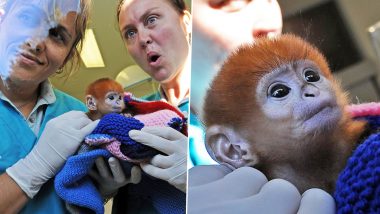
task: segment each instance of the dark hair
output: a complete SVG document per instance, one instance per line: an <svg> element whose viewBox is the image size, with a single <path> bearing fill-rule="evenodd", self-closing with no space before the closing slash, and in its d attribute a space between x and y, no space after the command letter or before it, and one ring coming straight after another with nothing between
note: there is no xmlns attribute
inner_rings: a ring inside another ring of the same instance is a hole
<svg viewBox="0 0 380 214"><path fill-rule="evenodd" d="M71 52L65 60L66 65L70 60L70 67L64 70L69 70L69 75L74 71L78 71L80 64L80 53L82 49L86 29L88 25L92 0L80 0L80 8L81 10L76 19L75 24L76 37L74 41L73 45L71 49L72 53Z"/></svg>
<svg viewBox="0 0 380 214"><path fill-rule="evenodd" d="M78 70L80 63L79 64L80 60L79 54L82 48L85 31L87 27L90 13L90 9L92 2L92 0L80 0L80 10L81 10L77 17L75 21L75 27L76 37L72 46L69 54L64 61L65 65L70 61L70 62L69 68L64 70L70 70L69 74L74 70ZM14 0L10 0L12 1L6 1L4 9L6 11L8 11L16 1ZM4 17L5 19L6 15L6 13Z"/></svg>
<svg viewBox="0 0 380 214"><path fill-rule="evenodd" d="M167 0L165 1L169 1L169 2L173 7L179 14L184 15L184 14L187 9L186 5L184 1L185 0ZM117 12L116 17L119 23L119 17L122 5L124 4L125 0L119 0L118 3L117 8Z"/></svg>

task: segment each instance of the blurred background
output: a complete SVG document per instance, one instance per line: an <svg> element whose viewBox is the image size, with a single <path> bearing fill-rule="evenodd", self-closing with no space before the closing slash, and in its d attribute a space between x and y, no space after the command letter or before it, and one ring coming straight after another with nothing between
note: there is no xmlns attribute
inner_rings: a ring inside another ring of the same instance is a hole
<svg viewBox="0 0 380 214"><path fill-rule="evenodd" d="M291 32L301 36L318 47L325 55L335 76L340 79L345 89L349 90L352 103L374 101L378 101L380 96L379 81L380 56L376 49L380 47L380 27L375 24L380 21L380 1L376 0L366 0L362 1L352 0L279 0L284 19L284 23L283 32Z"/></svg>

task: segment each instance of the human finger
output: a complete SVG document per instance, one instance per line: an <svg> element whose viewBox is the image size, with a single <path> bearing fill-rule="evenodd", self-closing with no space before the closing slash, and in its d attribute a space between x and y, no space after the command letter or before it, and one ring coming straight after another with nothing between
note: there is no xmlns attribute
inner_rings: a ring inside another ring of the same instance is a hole
<svg viewBox="0 0 380 214"><path fill-rule="evenodd" d="M168 180L169 178L168 173L166 173L166 169L162 169L157 167L150 164L142 163L140 163L140 166L143 171L149 175L162 180Z"/></svg>
<svg viewBox="0 0 380 214"><path fill-rule="evenodd" d="M300 206L298 211L297 214L334 214L336 210L335 202L333 197L329 194L321 189L314 188L306 191L302 194L302 197Z"/></svg>
<svg viewBox="0 0 380 214"><path fill-rule="evenodd" d="M165 169L170 167L174 165L173 160L172 158L169 158L169 156L158 154L151 159L150 163L155 166L160 168Z"/></svg>
<svg viewBox="0 0 380 214"><path fill-rule="evenodd" d="M113 176L114 180L118 183L122 183L126 181L126 177L122 167L120 163L116 158L112 157L111 156L108 160L109 166Z"/></svg>
<svg viewBox="0 0 380 214"><path fill-rule="evenodd" d="M81 133L83 137L84 137L88 135L95 129L99 122L99 120L94 120L96 121L92 121L88 123L83 127L81 129Z"/></svg>
<svg viewBox="0 0 380 214"><path fill-rule="evenodd" d="M292 214L296 213L299 207L301 196L297 189L294 185L287 181L282 179L273 179L264 185L258 194L248 199L247 203L250 204L250 209L254 209L258 211L258 213L262 213L275 214L279 213L288 214ZM244 204L240 205L244 207Z"/></svg>
<svg viewBox="0 0 380 214"><path fill-rule="evenodd" d="M189 175L188 184L189 188L209 183L221 179L227 175L227 174L232 172L232 170L226 166L224 165L199 165L193 167L189 169Z"/></svg>
<svg viewBox="0 0 380 214"><path fill-rule="evenodd" d="M258 193L263 185L268 182L267 178L259 171L253 168L249 167L243 167L239 168L228 174L224 178L202 185L196 186L191 188L191 191L189 191L189 200L192 200L192 204L201 203L205 203L206 200L209 204L215 203L219 203L228 201L238 199L249 197ZM205 192L209 193L205 199Z"/></svg>
<svg viewBox="0 0 380 214"><path fill-rule="evenodd" d="M190 201L190 195L189 198L189 203L191 202L189 206L188 213L191 214L199 213L218 214L245 213L252 213L279 214L277 213L286 214L293 214L297 212L301 196L295 187L287 181L279 179L275 179L266 183L262 188L260 192L249 197L219 201L212 203L208 203L207 199L211 192L208 192L204 203L204 201L199 204L194 203Z"/></svg>
<svg viewBox="0 0 380 214"><path fill-rule="evenodd" d="M137 166L133 166L131 170L130 183L136 184L140 182L141 180L141 169Z"/></svg>
<svg viewBox="0 0 380 214"><path fill-rule="evenodd" d="M95 160L95 164L100 176L104 178L107 178L111 176L110 172L106 163L103 157L99 157Z"/></svg>
<svg viewBox="0 0 380 214"><path fill-rule="evenodd" d="M135 130L130 130L129 133L130 138L140 143L153 148L162 152L166 154L170 154L174 152L173 151L172 146L170 146L172 143L170 141L160 137L146 132Z"/></svg>
<svg viewBox="0 0 380 214"><path fill-rule="evenodd" d="M174 129L170 127L157 127L159 126L153 127L148 127L150 126L142 128L142 131L164 138L170 140L178 140L183 138L187 136L184 135L175 129Z"/></svg>

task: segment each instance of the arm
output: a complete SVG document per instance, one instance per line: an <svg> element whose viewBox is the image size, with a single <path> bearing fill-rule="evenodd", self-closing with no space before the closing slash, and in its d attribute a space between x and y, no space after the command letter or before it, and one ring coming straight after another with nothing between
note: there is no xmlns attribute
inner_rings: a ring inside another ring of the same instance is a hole
<svg viewBox="0 0 380 214"><path fill-rule="evenodd" d="M0 175L0 213L16 213L20 211L27 202L29 199L25 193L23 191L17 184L7 173L4 173Z"/></svg>
<svg viewBox="0 0 380 214"><path fill-rule="evenodd" d="M7 211L16 212L22 208L28 200L28 198L33 198L38 192L44 183L45 183L57 173L70 155L74 154L86 135L87 135L97 126L97 121L94 122L87 118L84 112L75 111L71 111L49 121L35 146L25 158L21 159L7 169L5 173L0 176L0 214Z"/></svg>

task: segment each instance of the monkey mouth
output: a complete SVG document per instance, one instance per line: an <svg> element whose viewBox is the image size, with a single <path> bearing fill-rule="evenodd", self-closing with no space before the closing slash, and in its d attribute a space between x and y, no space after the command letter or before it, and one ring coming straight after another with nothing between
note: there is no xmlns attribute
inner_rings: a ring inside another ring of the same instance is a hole
<svg viewBox="0 0 380 214"><path fill-rule="evenodd" d="M113 108L113 112L118 112L119 114L122 110L122 108L121 107L113 107L112 110Z"/></svg>
<svg viewBox="0 0 380 214"><path fill-rule="evenodd" d="M341 117L341 112L338 106L326 105L328 106L322 106L318 108L317 108L309 114L308 115L304 120L304 125L306 129L312 131L310 130L322 129L327 130L332 129L336 126L338 122Z"/></svg>

